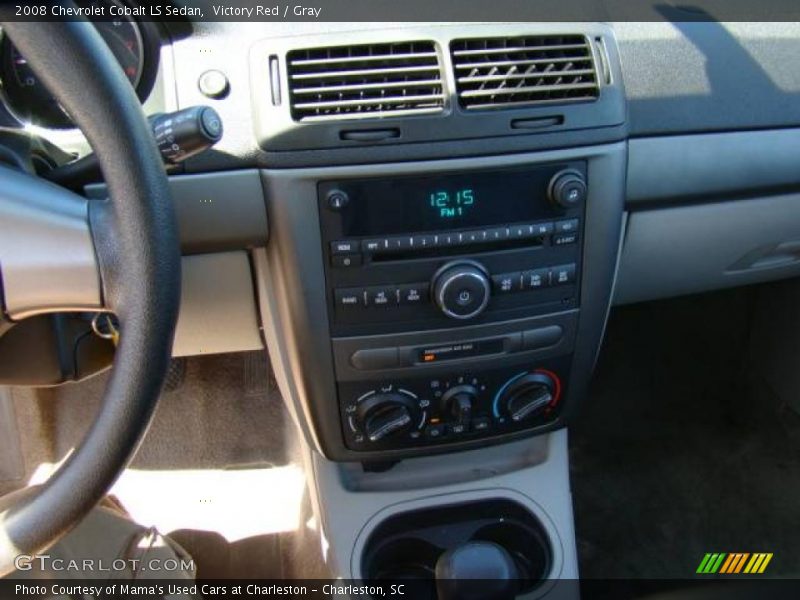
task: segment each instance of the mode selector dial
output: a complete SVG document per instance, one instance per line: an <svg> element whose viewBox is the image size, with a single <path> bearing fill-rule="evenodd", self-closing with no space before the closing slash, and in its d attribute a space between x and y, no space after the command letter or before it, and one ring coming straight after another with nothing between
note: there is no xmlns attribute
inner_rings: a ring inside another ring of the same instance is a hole
<svg viewBox="0 0 800 600"><path fill-rule="evenodd" d="M468 385L460 385L449 389L441 398L443 413L450 423L466 427L469 426L473 409L479 394L478 390L474 386Z"/></svg>
<svg viewBox="0 0 800 600"><path fill-rule="evenodd" d="M490 283L487 273L480 264L471 262L459 262L446 265L434 276L432 287L435 303L446 316L457 319L470 319L479 315L487 306L490 296Z"/></svg>
<svg viewBox="0 0 800 600"><path fill-rule="evenodd" d="M359 403L357 417L360 428L371 442L377 442L383 439L408 430L413 426L415 410L413 399L401 393L383 393L374 395Z"/></svg>

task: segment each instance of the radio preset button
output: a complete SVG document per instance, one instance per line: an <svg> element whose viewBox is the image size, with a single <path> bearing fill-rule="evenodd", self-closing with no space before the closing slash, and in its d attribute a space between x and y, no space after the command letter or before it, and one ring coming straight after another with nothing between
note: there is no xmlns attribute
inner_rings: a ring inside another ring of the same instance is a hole
<svg viewBox="0 0 800 600"><path fill-rule="evenodd" d="M576 263L570 263L572 264L557 266L551 268L551 281L552 285L566 285L572 283L574 283L576 274Z"/></svg>
<svg viewBox="0 0 800 600"><path fill-rule="evenodd" d="M550 286L550 270L547 268L534 269L536 270L526 271L523 275L523 288L531 290L539 289Z"/></svg>
<svg viewBox="0 0 800 600"><path fill-rule="evenodd" d="M340 268L346 268L360 266L362 263L362 256L359 254L348 254L344 255L333 255L331 258L332 266Z"/></svg>
<svg viewBox="0 0 800 600"><path fill-rule="evenodd" d="M494 242L498 241L502 241L508 239L509 235L509 231L507 227L494 227L486 230L486 241Z"/></svg>
<svg viewBox="0 0 800 600"><path fill-rule="evenodd" d="M579 225L579 221L576 217L576 219L571 219L559 221L555 222L555 229L554 229L556 233L568 233L577 232Z"/></svg>
<svg viewBox="0 0 800 600"><path fill-rule="evenodd" d="M420 249L431 248L435 247L434 239L434 235L413 235L412 238L412 245L414 249Z"/></svg>
<svg viewBox="0 0 800 600"><path fill-rule="evenodd" d="M553 235L553 246L560 246L574 244L577 242L578 237L578 233L564 233L560 234Z"/></svg>
<svg viewBox="0 0 800 600"><path fill-rule="evenodd" d="M373 239L363 240L361 244L363 251L368 252L378 252L384 250L388 247L388 241L384 238L379 239Z"/></svg>
<svg viewBox="0 0 800 600"><path fill-rule="evenodd" d="M441 247L445 247L452 246L458 244L458 235L453 233L442 233L435 236L435 241L437 245Z"/></svg>
<svg viewBox="0 0 800 600"><path fill-rule="evenodd" d="M525 239L537 237L540 235L536 230L532 224L513 225L509 229L511 239Z"/></svg>
<svg viewBox="0 0 800 600"><path fill-rule="evenodd" d="M366 289L367 295L367 306L382 307L395 306L397 303L397 294L396 289L383 287L372 287Z"/></svg>
<svg viewBox="0 0 800 600"><path fill-rule="evenodd" d="M554 232L554 222L548 222L546 223L538 223L533 225L535 231L535 235L540 236L548 235Z"/></svg>
<svg viewBox="0 0 800 600"><path fill-rule="evenodd" d="M386 239L386 251L402 251L407 250L412 247L411 236L396 236L394 237L390 237Z"/></svg>
<svg viewBox="0 0 800 600"><path fill-rule="evenodd" d="M505 294L519 291L521 287L522 274L518 272L514 273L508 273L493 275L492 278L495 292L499 294Z"/></svg>
<svg viewBox="0 0 800 600"><path fill-rule="evenodd" d="M362 289L354 288L349 288L345 289L336 289L334 293L335 298L335 302L337 309L345 309L358 308L364 306L364 292Z"/></svg>
<svg viewBox="0 0 800 600"><path fill-rule="evenodd" d="M482 230L475 230L471 231L463 232L462 237L462 243L467 244L475 244L480 243L484 241L485 232Z"/></svg>
<svg viewBox="0 0 800 600"><path fill-rule="evenodd" d="M350 254L359 252L360 244L358 240L340 240L331 242L331 250L332 254Z"/></svg>
<svg viewBox="0 0 800 600"><path fill-rule="evenodd" d="M419 284L410 284L399 286L399 301L401 305L418 305L426 302L428 291L428 283L421 283Z"/></svg>

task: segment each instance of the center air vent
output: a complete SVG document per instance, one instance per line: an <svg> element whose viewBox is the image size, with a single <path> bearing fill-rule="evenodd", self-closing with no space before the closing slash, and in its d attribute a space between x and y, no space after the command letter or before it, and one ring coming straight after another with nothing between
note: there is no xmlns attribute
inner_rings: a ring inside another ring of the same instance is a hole
<svg viewBox="0 0 800 600"><path fill-rule="evenodd" d="M372 44L293 50L287 55L291 112L294 119L300 121L363 118L442 112L445 98L442 83L439 55L432 41Z"/></svg>
<svg viewBox="0 0 800 600"><path fill-rule="evenodd" d="M450 43L459 102L463 108L471 110L596 100L599 94L598 78L589 41L585 36L579 35L547 36L456 40Z"/></svg>

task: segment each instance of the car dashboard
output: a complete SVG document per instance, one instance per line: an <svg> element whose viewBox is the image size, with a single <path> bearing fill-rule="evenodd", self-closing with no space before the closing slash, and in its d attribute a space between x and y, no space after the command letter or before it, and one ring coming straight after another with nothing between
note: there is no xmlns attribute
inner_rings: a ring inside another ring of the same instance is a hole
<svg viewBox="0 0 800 600"><path fill-rule="evenodd" d="M563 427L585 394L611 306L793 276L800 271L796 224L800 116L797 24L719 23L715 22L450 24L238 23L183 20L160 23L130 17L97 24L150 115L197 105L213 106L225 127L217 145L169 170L184 257L184 299L173 353L177 356L268 348L284 396L310 444L333 461L379 462L508 442ZM3 115L6 129L38 134L64 154L35 153L37 171L88 151L87 145L11 44L2 42ZM104 197L102 182L84 187L89 197Z"/></svg>

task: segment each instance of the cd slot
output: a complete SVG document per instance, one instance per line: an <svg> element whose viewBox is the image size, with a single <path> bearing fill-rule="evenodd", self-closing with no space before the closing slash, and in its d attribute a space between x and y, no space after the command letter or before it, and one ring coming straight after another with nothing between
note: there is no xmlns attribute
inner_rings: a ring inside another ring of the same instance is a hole
<svg viewBox="0 0 800 600"><path fill-rule="evenodd" d="M492 242L483 242L444 246L410 248L402 250L379 250L371 253L372 262L383 262L435 257L452 256L467 254L476 254L484 252L491 252L514 249L545 246L545 235L536 237L514 240L507 240Z"/></svg>

